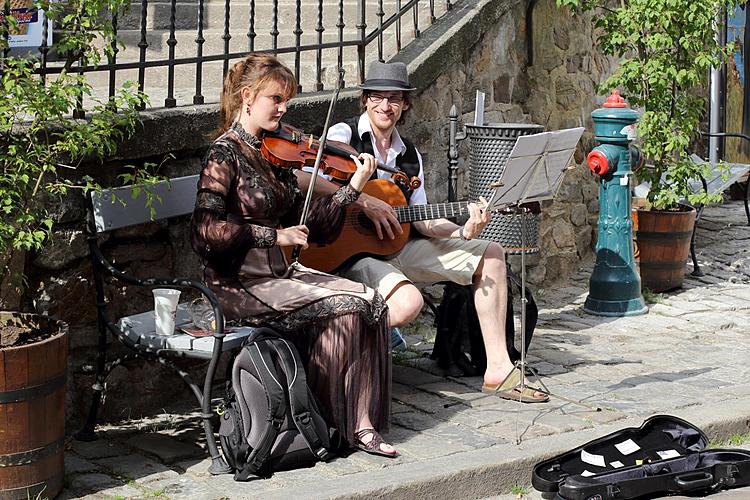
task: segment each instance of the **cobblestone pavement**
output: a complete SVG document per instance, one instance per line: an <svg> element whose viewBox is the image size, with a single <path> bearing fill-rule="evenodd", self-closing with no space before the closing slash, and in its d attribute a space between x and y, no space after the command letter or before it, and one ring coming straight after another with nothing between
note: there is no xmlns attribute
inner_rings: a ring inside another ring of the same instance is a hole
<svg viewBox="0 0 750 500"><path fill-rule="evenodd" d="M429 316L406 332L411 352L399 357L394 369L392 430L387 437L402 453L396 460L374 457L360 452L308 469L278 473L269 479L236 484L230 476L209 477L203 451L197 412L172 411L158 416L100 428L100 439L92 443L71 442L66 457L66 486L60 498L312 498L388 496L392 498L478 498L530 491L530 471L535 462L622 427L637 425L652 414L665 413L681 416L702 427L713 441L735 434L750 435L750 332L750 232L741 202L735 201L707 209L699 225L696 243L705 277L687 276L682 290L657 296L647 315L624 318L595 317L582 312L593 262L588 262L575 276L553 288L534 291L541 312L528 360L554 395L546 404L524 405L480 394L481 378L459 378L443 375L425 354L431 349ZM601 412L567 402L567 398L600 407Z"/></svg>

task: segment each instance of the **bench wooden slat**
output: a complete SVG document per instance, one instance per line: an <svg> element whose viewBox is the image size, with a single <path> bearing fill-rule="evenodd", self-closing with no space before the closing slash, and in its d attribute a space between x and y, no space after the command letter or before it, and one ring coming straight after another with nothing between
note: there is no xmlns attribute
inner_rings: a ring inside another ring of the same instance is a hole
<svg viewBox="0 0 750 500"><path fill-rule="evenodd" d="M91 192L95 226L98 233L157 220L188 214L192 212L195 204L197 188L198 174L184 177L172 178L169 182L163 181L158 183L152 188L152 192L160 198L153 200L154 216L152 217L149 209L146 204L146 195L142 191L137 198L132 198L133 186L126 186L118 188L103 190L99 193Z"/></svg>
<svg viewBox="0 0 750 500"><path fill-rule="evenodd" d="M733 184L742 180L750 171L750 164L728 163L727 164L729 170L726 179L723 179L717 167L713 166L711 171L712 175L710 179L706 179L709 194L718 193L722 193ZM703 190L702 183L698 180L689 182L691 187L696 192ZM690 158L695 164L709 163L694 154Z"/></svg>
<svg viewBox="0 0 750 500"><path fill-rule="evenodd" d="M117 327L133 342L152 351L167 349L186 352L189 356L188 350L200 357L209 358L213 349L214 337L195 337L179 331L180 327L193 327L187 310L188 304L182 303L178 305L175 321L176 329L175 335L169 336L155 334L155 323L153 310L121 318L117 323ZM222 346L222 352L234 349L240 346L244 340L254 329L253 327L239 327L226 334Z"/></svg>

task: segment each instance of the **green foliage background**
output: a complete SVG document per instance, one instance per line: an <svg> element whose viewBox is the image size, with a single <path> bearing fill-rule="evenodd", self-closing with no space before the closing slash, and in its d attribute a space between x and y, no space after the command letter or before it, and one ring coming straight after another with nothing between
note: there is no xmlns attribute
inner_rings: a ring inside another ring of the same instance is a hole
<svg viewBox="0 0 750 500"><path fill-rule="evenodd" d="M650 167L641 170L637 176L652 183L648 199L654 209L671 209L683 198L692 204L719 201L721 194L694 193L687 183L701 175L707 176L711 167L690 162L688 148L699 132L700 122L705 111L707 97L701 90L706 83L710 68L727 59L732 48L719 46L715 37L715 20L721 9L734 9L737 0L622 0L618 1L586 0L556 0L558 6L567 6L578 12L593 11L598 44L603 53L621 58L620 64L615 73L600 86L600 93L618 87L630 105L643 111L637 127L643 140L642 149Z"/></svg>
<svg viewBox="0 0 750 500"><path fill-rule="evenodd" d="M83 76L72 72L73 64L96 65L113 57L118 43L112 28L111 13L120 12L129 5L129 0L70 0L63 2L37 0L34 6L44 10L61 36L54 48L62 60L59 74L43 77L37 73L41 65L39 58L8 57L0 60L0 212L0 282L20 287L23 275L16 276L8 283L13 253L41 249L51 232L54 222L43 202L44 198L64 196L70 189L100 189L91 177L78 175L76 171L83 161L102 160L114 154L121 141L134 133L139 122L138 112L146 103L146 97L131 83L124 85L112 98L101 100L95 99L93 89ZM123 179L132 182L155 182L155 176L147 169L132 168L131 172L124 175ZM8 46L7 32L16 24L12 16L6 16L0 27L0 52ZM78 104L86 100L87 104L87 119L74 119L72 115Z"/></svg>

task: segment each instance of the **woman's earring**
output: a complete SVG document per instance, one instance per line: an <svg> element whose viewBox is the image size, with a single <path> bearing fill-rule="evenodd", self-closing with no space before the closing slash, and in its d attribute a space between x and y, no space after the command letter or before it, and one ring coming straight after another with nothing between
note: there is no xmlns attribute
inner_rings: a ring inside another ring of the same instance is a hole
<svg viewBox="0 0 750 500"><path fill-rule="evenodd" d="M252 109L250 105L248 103L247 108L247 113L249 117L251 114Z"/></svg>

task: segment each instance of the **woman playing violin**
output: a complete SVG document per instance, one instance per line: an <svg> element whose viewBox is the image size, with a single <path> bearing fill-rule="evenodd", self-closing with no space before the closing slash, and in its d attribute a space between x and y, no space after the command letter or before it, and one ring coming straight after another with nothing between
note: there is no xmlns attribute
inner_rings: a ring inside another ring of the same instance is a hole
<svg viewBox="0 0 750 500"><path fill-rule="evenodd" d="M345 206L356 200L375 167L374 157L364 153L353 159L357 167L348 183L331 194L311 201L306 225L298 225L304 201L293 171L274 166L259 152L263 133L276 130L287 109L287 101L295 95L297 84L291 71L271 55L252 54L231 68L225 79L221 102L222 133L213 143L206 154L198 186L198 196L191 226L192 247L204 260L206 281L219 298L227 319L238 324L269 325L286 334L296 345L306 360L309 384L321 403L324 413L350 444L375 454L395 456L397 451L379 435L389 427L391 379L388 314L383 298L375 291L361 284L295 265L290 275L282 247L330 242L343 223Z"/></svg>

